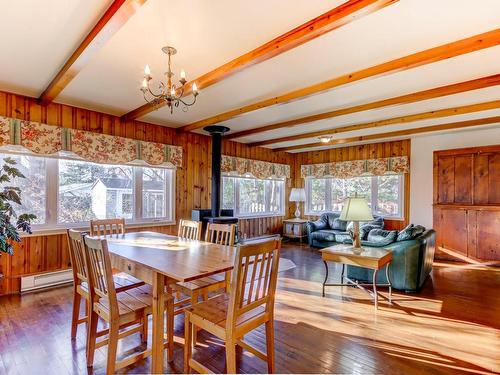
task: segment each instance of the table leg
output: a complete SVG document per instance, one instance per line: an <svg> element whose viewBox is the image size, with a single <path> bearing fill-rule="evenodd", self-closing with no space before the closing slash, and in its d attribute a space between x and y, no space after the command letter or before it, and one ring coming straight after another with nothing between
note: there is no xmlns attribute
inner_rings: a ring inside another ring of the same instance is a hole
<svg viewBox="0 0 500 375"><path fill-rule="evenodd" d="M328 265L326 261L323 261L325 266L326 272L324 281L322 287L322 296L325 297L325 284L327 283L329 270L328 267Z"/></svg>
<svg viewBox="0 0 500 375"><path fill-rule="evenodd" d="M379 270L374 270L373 275L373 288L374 298L375 308L377 311L378 307L378 295L376 285L376 279L378 271Z"/></svg>
<svg viewBox="0 0 500 375"><path fill-rule="evenodd" d="M342 267L341 280L342 285L344 282L344 276L345 268L345 264L342 264Z"/></svg>
<svg viewBox="0 0 500 375"><path fill-rule="evenodd" d="M389 286L389 303L392 304L392 283L390 279L389 272L389 265L391 264L387 264L386 269L386 276Z"/></svg>
<svg viewBox="0 0 500 375"><path fill-rule="evenodd" d="M154 273L153 280L153 291L152 322L152 358L151 373L163 373L164 371L163 367L164 353L164 321L165 299L165 276L159 273Z"/></svg>
<svg viewBox="0 0 500 375"><path fill-rule="evenodd" d="M173 305L168 307L170 307L167 312L167 329L168 351L168 362L173 362L174 358L173 359L174 343L174 321L173 298L173 291L171 287L171 280L167 279L167 283L166 288L167 297L171 299Z"/></svg>

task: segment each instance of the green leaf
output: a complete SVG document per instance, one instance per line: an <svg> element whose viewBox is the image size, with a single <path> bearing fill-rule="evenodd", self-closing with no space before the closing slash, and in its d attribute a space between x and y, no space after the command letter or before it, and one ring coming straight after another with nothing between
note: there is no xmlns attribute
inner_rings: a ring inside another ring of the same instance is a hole
<svg viewBox="0 0 500 375"><path fill-rule="evenodd" d="M14 177L25 178L25 177L18 169L5 164L3 167L3 169L9 176Z"/></svg>

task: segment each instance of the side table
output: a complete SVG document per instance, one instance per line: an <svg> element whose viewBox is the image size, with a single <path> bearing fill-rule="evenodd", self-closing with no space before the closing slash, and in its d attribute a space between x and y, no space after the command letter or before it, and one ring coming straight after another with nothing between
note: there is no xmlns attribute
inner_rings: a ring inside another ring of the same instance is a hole
<svg viewBox="0 0 500 375"><path fill-rule="evenodd" d="M307 231L306 224L308 220L297 218L292 219L287 219L283 220L283 237L292 238L298 238L302 244L302 239L307 237Z"/></svg>
<svg viewBox="0 0 500 375"><path fill-rule="evenodd" d="M326 273L323 285L322 292L323 298L325 295L325 286L355 286L370 294L374 300L375 309L378 309L378 299L377 286L385 286L389 287L389 303L392 303L392 286L388 271L392 257L392 252L383 248L369 247L363 247L361 253L351 245L343 244L339 244L325 248L321 250L322 259L325 265ZM345 267L346 264L370 269L374 270L372 284L366 283L360 283L351 279L344 275ZM328 261L334 262L342 264L341 283L327 283L328 279ZM378 271L385 266L387 265L386 270L387 284L377 284L376 279ZM364 285L372 285L373 292L365 288Z"/></svg>

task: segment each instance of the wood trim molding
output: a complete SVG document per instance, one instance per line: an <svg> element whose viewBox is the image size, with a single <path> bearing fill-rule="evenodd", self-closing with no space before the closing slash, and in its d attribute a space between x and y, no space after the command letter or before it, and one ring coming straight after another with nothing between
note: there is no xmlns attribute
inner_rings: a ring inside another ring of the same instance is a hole
<svg viewBox="0 0 500 375"><path fill-rule="evenodd" d="M500 84L500 74L490 75L476 79L438 87L391 98L376 101L354 106L321 113L272 124L264 125L255 128L229 134L225 135L225 139L234 139L256 134L272 130L299 125L363 111L394 105L407 104L445 96L495 86Z"/></svg>
<svg viewBox="0 0 500 375"><path fill-rule="evenodd" d="M422 51L344 75L327 80L313 85L260 101L238 108L205 119L199 120L178 129L185 131L191 131L206 126L229 120L240 115L260 109L279 104L287 103L329 90L346 84L369 78L379 77L388 74L409 69L436 62L498 45L500 44L500 29L491 30L491 31Z"/></svg>
<svg viewBox="0 0 500 375"><path fill-rule="evenodd" d="M72 54L44 91L39 98L40 103L46 105L53 101L59 94L84 67L91 57L95 55L106 43L135 13L147 0L114 0L101 18Z"/></svg>
<svg viewBox="0 0 500 375"><path fill-rule="evenodd" d="M296 140L300 139L317 137L325 135L329 135L365 129L374 128L389 125L407 123L427 119L439 118L477 112L500 108L500 100L486 102L480 103L424 112L416 114L402 116L370 122L345 126L318 131L260 141L258 142L250 143L249 146L260 146Z"/></svg>
<svg viewBox="0 0 500 375"><path fill-rule="evenodd" d="M325 146L329 145L331 146L339 144L344 144L376 140L395 137L405 137L416 134L465 128L485 125L497 123L500 123L500 116L495 116L493 117L483 118L465 121L455 122L437 125L422 127L411 129L406 129L397 131L381 133L363 136L359 136L335 140L327 144L319 142L297 145L278 148L274 148L273 151L289 151L307 148Z"/></svg>
<svg viewBox="0 0 500 375"><path fill-rule="evenodd" d="M186 84L185 95L189 95L194 81L200 89L204 89L221 81L236 73L256 64L260 63L310 41L322 35L345 25L357 19L374 12L399 0L350 0L345 3L297 27L260 46L191 81ZM159 108L163 107L166 103L155 104L147 103L121 116L123 120L127 121L141 117Z"/></svg>

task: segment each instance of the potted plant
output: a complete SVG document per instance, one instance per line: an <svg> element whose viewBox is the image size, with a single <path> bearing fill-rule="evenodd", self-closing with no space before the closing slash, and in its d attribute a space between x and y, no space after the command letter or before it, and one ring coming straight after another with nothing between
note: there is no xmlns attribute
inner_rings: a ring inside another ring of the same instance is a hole
<svg viewBox="0 0 500 375"><path fill-rule="evenodd" d="M21 240L19 232L22 231L31 234L31 223L37 216L25 213L18 216L14 209L14 204L21 205L21 192L20 187L8 186L12 179L17 178L26 178L15 166L16 162L11 158L3 158L5 163L0 169L0 254L5 253L13 256L13 242L20 242ZM0 279L4 276L0 273Z"/></svg>

